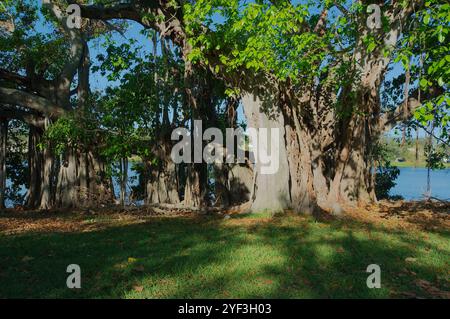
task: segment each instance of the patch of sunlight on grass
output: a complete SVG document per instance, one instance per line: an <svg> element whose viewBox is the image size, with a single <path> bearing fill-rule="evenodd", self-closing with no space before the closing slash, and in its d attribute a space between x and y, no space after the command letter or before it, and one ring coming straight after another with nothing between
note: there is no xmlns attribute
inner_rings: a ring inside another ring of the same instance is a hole
<svg viewBox="0 0 450 319"><path fill-rule="evenodd" d="M327 244L317 244L316 247L315 251L317 259L318 259L319 263L326 263L330 260L332 259L335 254L335 250L331 245Z"/></svg>
<svg viewBox="0 0 450 319"><path fill-rule="evenodd" d="M272 212L257 212L255 213L249 213L232 215L232 218L241 219L261 219L272 218L277 215L278 214L276 214Z"/></svg>

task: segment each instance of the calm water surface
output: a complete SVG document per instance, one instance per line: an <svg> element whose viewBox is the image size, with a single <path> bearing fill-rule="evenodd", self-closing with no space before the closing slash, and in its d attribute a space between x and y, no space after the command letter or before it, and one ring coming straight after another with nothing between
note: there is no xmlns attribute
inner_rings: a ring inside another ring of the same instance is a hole
<svg viewBox="0 0 450 319"><path fill-rule="evenodd" d="M400 174L396 181L397 185L391 190L391 195L401 195L407 200L418 200L423 199L423 195L426 191L427 175L427 168L400 168ZM450 169L446 169L440 170L431 171L431 196L444 200L450 200ZM129 175L131 177L136 176L136 172L130 170ZM118 195L119 188L116 182L115 185L116 195ZM13 203L7 202L6 206L11 207ZM24 194L26 190L23 187L22 191Z"/></svg>
<svg viewBox="0 0 450 319"><path fill-rule="evenodd" d="M400 168L400 174L396 181L397 185L391 191L391 195L401 195L407 200L417 200L422 199L426 190L427 180L427 168ZM431 196L445 200L450 200L450 169L439 170L431 171Z"/></svg>

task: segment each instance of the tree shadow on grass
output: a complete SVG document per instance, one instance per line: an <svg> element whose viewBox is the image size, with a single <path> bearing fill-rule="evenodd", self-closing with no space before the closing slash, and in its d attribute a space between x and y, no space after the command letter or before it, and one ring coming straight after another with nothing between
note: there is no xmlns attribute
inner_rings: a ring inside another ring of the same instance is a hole
<svg viewBox="0 0 450 319"><path fill-rule="evenodd" d="M270 232L264 235L267 240L280 241L278 247L283 250L289 262L285 264L286 269L290 266L291 272L282 276L278 291L274 291L274 295L288 297L296 297L297 287L292 287L293 282L309 287L312 292L312 297L321 298L368 298L417 296L424 297L443 297L449 288L446 280L448 265L450 261L449 254L450 250L448 246L441 246L429 241L409 235L403 231L379 228L372 225L363 225L346 221L339 220L324 222L317 225L325 231L309 231L313 236L298 237L295 226L286 226L284 238L273 238ZM381 267L382 289L368 289L366 281L369 274L366 270L369 264L376 264ZM417 282L424 279L441 288L441 292L431 291L424 291L423 287L418 286ZM448 233L439 232L438 235L448 239ZM272 268L267 271L280 271Z"/></svg>
<svg viewBox="0 0 450 319"><path fill-rule="evenodd" d="M441 285L441 277L448 263L448 248L420 238L415 239L402 232L390 232L374 227L367 229L358 224L347 223L343 225L338 221L316 222L311 217L291 222L284 217L276 217L268 222L257 222L246 223L241 220L227 221L211 218L158 218L142 224L122 226L95 231L78 233L34 233L0 238L0 297L70 298L290 298L364 298L396 296L406 290L426 296L414 283L416 277L424 278L436 285ZM66 267L70 264L79 264L82 272L82 289L71 289L66 288ZM366 285L366 267L374 263L380 265L382 272L382 289L368 289ZM418 257L417 264L406 264L405 257ZM427 249L432 256L430 263L425 260Z"/></svg>

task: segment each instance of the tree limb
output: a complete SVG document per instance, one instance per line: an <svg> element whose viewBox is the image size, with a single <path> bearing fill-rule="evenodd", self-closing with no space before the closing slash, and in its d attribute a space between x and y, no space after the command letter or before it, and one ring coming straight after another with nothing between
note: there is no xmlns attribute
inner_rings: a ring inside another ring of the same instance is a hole
<svg viewBox="0 0 450 319"><path fill-rule="evenodd" d="M58 81L62 88L58 88L64 90L69 94L70 90L70 86L75 75L77 71L81 58L83 54L84 42L78 29L69 28L67 16L63 12L60 7L55 4L52 0L42 0L42 6L48 9L56 17L65 33L69 37L70 47L69 60L64 66Z"/></svg>
<svg viewBox="0 0 450 319"><path fill-rule="evenodd" d="M348 17L350 14L348 10L348 9L345 8L342 4L337 1L334 1L334 5L346 16Z"/></svg>
<svg viewBox="0 0 450 319"><path fill-rule="evenodd" d="M30 79L26 77L13 72L11 72L2 68L0 68L0 79L2 79L8 81L24 86L29 87L31 83Z"/></svg>
<svg viewBox="0 0 450 319"><path fill-rule="evenodd" d="M147 1L133 0L128 3L120 3L110 7L106 7L99 5L82 5L73 0L69 0L69 3L76 4L80 6L82 18L102 20L125 19L135 21L147 28L153 29L160 33L162 37L170 38L174 43L182 47L186 39L181 21L182 19L180 10L173 7L170 1L164 0L157 0ZM165 17L162 22L156 17L162 15Z"/></svg>
<svg viewBox="0 0 450 319"><path fill-rule="evenodd" d="M121 3L116 5L112 7L105 7L101 5L82 5L73 0L69 0L68 3L72 4L76 4L80 6L82 17L90 19L105 20L119 19L123 19L132 20L141 23L141 17L137 10L136 6L134 5L134 1L131 3Z"/></svg>
<svg viewBox="0 0 450 319"><path fill-rule="evenodd" d="M380 122L381 128L385 127L385 130L389 130L396 126L400 122L405 121L411 118L416 110L422 103L418 98L419 94L419 89L415 89L412 93L408 99L407 106L404 100L400 105L398 105L393 111L385 113L384 115L380 117ZM439 96L444 93L444 89L440 87L434 86L429 88L427 92L421 92L421 99L425 100L430 100Z"/></svg>
<svg viewBox="0 0 450 319"><path fill-rule="evenodd" d="M412 117L414 112L421 104L416 98L412 97L408 98L408 103L402 102L396 109L381 116L380 121L380 127L386 131L388 131L395 127L399 122L404 121Z"/></svg>
<svg viewBox="0 0 450 319"><path fill-rule="evenodd" d="M444 144L445 145L449 147L450 147L450 143L441 138L437 136L431 131L426 127L419 123L415 123L418 127L422 128L425 132L433 137L437 140Z"/></svg>
<svg viewBox="0 0 450 319"><path fill-rule="evenodd" d="M37 111L46 115L50 117L57 117L62 115L65 113L64 109L55 105L49 100L20 90L0 87L0 103L5 104L22 106L29 109Z"/></svg>
<svg viewBox="0 0 450 319"><path fill-rule="evenodd" d="M324 30L326 25L326 21L328 14L328 10L326 9L324 9L321 14L317 23L314 29L314 33L318 33L322 36L324 34Z"/></svg>
<svg viewBox="0 0 450 319"><path fill-rule="evenodd" d="M16 119L24 122L28 124L36 127L43 128L45 124L45 118L42 117L36 114L34 114L20 110L7 108L7 109L0 108L1 113L1 117L12 119Z"/></svg>

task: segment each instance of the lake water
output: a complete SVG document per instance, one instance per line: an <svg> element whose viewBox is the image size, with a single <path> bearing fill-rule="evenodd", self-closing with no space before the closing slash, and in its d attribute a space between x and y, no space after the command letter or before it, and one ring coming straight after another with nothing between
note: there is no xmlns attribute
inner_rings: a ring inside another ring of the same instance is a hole
<svg viewBox="0 0 450 319"><path fill-rule="evenodd" d="M426 189L427 177L427 168L400 168L400 174L396 181L397 185L391 190L390 195L399 195L403 196L405 200L418 200L423 199ZM431 171L431 196L444 200L450 200L450 169L445 169L443 170L439 170ZM131 177L136 176L136 173L130 169L129 176ZM119 187L115 181L115 189L118 197ZM6 206L11 207L13 203L7 202ZM23 187L24 194L26 190Z"/></svg>
<svg viewBox="0 0 450 319"><path fill-rule="evenodd" d="M423 199L423 195L426 191L427 179L427 168L407 168L400 168L400 174L396 181L397 185L390 192L391 195L401 195L407 200L416 200ZM450 200L450 169L439 170L431 171L431 196L444 200Z"/></svg>

